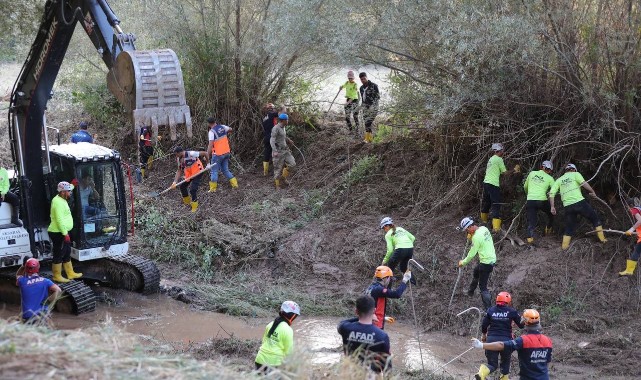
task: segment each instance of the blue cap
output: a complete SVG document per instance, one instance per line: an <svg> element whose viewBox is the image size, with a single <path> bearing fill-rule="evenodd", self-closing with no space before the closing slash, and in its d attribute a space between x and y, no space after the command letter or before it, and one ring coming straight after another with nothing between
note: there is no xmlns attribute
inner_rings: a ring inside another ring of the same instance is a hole
<svg viewBox="0 0 641 380"><path fill-rule="evenodd" d="M281 120L288 120L288 115L286 113L282 113L278 115L278 119Z"/></svg>

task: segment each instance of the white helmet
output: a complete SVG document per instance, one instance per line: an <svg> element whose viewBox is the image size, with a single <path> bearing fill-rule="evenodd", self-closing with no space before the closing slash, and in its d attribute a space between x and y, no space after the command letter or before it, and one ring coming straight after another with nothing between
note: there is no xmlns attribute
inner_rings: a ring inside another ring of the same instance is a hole
<svg viewBox="0 0 641 380"><path fill-rule="evenodd" d="M502 144L500 143L493 143L491 147L491 150L496 151L502 151L504 149Z"/></svg>
<svg viewBox="0 0 641 380"><path fill-rule="evenodd" d="M474 223L473 219L470 217L466 217L461 220L459 227L460 230L464 231Z"/></svg>
<svg viewBox="0 0 641 380"><path fill-rule="evenodd" d="M542 162L542 167L547 168L545 169L553 170L553 165L551 161L547 160Z"/></svg>
<svg viewBox="0 0 641 380"><path fill-rule="evenodd" d="M394 224L394 223L391 217L385 217L381 220L380 225L380 229L384 229L382 228L387 225L391 225Z"/></svg>
<svg viewBox="0 0 641 380"><path fill-rule="evenodd" d="M570 163L566 165L565 170L571 170L569 169L577 170L576 166L574 164Z"/></svg>
<svg viewBox="0 0 641 380"><path fill-rule="evenodd" d="M74 189L74 185L70 184L69 182L63 181L61 182L59 182L57 186L57 190L58 192L65 191L71 191Z"/></svg>
<svg viewBox="0 0 641 380"><path fill-rule="evenodd" d="M296 302L288 300L282 303L280 310L281 311L285 313L293 313L297 315L300 315L300 308L298 304Z"/></svg>

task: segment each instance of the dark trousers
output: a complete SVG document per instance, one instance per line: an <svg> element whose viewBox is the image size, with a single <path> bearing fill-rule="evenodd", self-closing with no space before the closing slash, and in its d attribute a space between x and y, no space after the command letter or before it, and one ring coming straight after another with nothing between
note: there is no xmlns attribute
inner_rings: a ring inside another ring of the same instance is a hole
<svg viewBox="0 0 641 380"><path fill-rule="evenodd" d="M527 200L526 205L526 209L528 225L527 229L528 237L533 238L535 234L535 229L537 225L538 219L538 211L544 212L547 216L547 220L546 227L551 229L553 222L553 217L550 206L549 201L533 200Z"/></svg>
<svg viewBox="0 0 641 380"><path fill-rule="evenodd" d="M153 146L142 146L138 149L140 149L140 163L141 169L146 169L147 167L147 163L149 158L153 156L154 149Z"/></svg>
<svg viewBox="0 0 641 380"><path fill-rule="evenodd" d="M263 142L263 148L264 146L263 155L263 160L264 162L268 162L271 160L272 156L272 148L270 142L270 137L264 137Z"/></svg>
<svg viewBox="0 0 641 380"><path fill-rule="evenodd" d="M258 364L260 363L255 362L255 370L259 372L259 374L263 375L267 375L272 369L272 368L266 365Z"/></svg>
<svg viewBox="0 0 641 380"><path fill-rule="evenodd" d="M500 211L502 199L500 189L499 187L487 183L483 183L483 194L481 210L482 213L487 213L491 211L491 217L493 218L500 219Z"/></svg>
<svg viewBox="0 0 641 380"><path fill-rule="evenodd" d="M189 194L191 197L191 201L196 203L197 199L197 193L203 173L202 173L192 178L189 182L182 183L179 187L182 197L187 197Z"/></svg>
<svg viewBox="0 0 641 380"><path fill-rule="evenodd" d="M345 104L344 108L345 112L345 118L347 125L348 128L351 132L353 124L352 126L352 124L351 117L354 116L355 123L358 123L358 117L356 111L358 107L358 100L353 100L349 103Z"/></svg>
<svg viewBox="0 0 641 380"><path fill-rule="evenodd" d="M577 225L578 220L578 216L581 215L586 218L591 222L594 227L600 226L601 222L598 216L595 211L587 201L585 199L568 206L564 207L565 215L565 235L569 236L573 236L575 232Z"/></svg>
<svg viewBox="0 0 641 380"><path fill-rule="evenodd" d="M500 358L500 371L502 375L509 374L510 370L511 358L512 349L507 348L499 352L486 350L485 354L490 372L492 372L498 368L499 368L499 356ZM507 341L512 339L512 337L488 336L487 339L487 343Z"/></svg>
<svg viewBox="0 0 641 380"><path fill-rule="evenodd" d="M387 264L388 267L393 271L395 270L396 266L400 264L400 269L403 274L407 271L408 265L409 260L413 258L413 248L396 248L393 252Z"/></svg>
<svg viewBox="0 0 641 380"><path fill-rule="evenodd" d="M372 131L372 125L375 118L377 116L378 110L375 106L371 105L363 105L363 116L365 127L365 132L367 132L371 133Z"/></svg>
<svg viewBox="0 0 641 380"><path fill-rule="evenodd" d="M634 247L633 251L630 257L631 260L638 261L641 256L641 242L637 242Z"/></svg>
<svg viewBox="0 0 641 380"><path fill-rule="evenodd" d="M473 293L478 286L479 290L482 292L487 292L488 290L487 286L489 279L494 267L494 264L485 264L479 263L474 269L473 274L473 278L469 288L469 293Z"/></svg>
<svg viewBox="0 0 641 380"><path fill-rule="evenodd" d="M50 238L52 243L53 263L58 264L69 262L70 261L71 245L64 242L64 235L58 232L48 232Z"/></svg>
<svg viewBox="0 0 641 380"><path fill-rule="evenodd" d="M19 207L20 203L20 200L18 196L10 192L7 192L2 199L1 202L5 202L10 204L11 206L15 207Z"/></svg>

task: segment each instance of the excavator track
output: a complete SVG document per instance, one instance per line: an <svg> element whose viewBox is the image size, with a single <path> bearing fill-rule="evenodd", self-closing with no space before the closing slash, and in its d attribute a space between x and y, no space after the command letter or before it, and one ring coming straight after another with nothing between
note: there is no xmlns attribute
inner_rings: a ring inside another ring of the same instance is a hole
<svg viewBox="0 0 641 380"><path fill-rule="evenodd" d="M110 265L110 279L113 287L121 288L139 292L146 295L159 292L160 282L160 273L154 262L139 256L126 254L126 255L115 256L107 259L113 265Z"/></svg>
<svg viewBox="0 0 641 380"><path fill-rule="evenodd" d="M94 311L96 307L96 298L93 290L82 282L75 280L67 283L59 284L58 285L63 291L63 299L56 304L56 311L65 312L78 315Z"/></svg>

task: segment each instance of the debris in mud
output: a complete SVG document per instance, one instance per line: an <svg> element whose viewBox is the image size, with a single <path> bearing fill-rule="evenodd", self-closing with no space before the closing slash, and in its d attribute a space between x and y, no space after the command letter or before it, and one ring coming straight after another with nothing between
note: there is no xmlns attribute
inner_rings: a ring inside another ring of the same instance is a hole
<svg viewBox="0 0 641 380"><path fill-rule="evenodd" d="M122 301L117 299L113 296L104 291L101 292L97 294L96 295L96 301L99 302L104 303L110 306L117 306L123 303L122 302Z"/></svg>
<svg viewBox="0 0 641 380"><path fill-rule="evenodd" d="M166 294L176 300L184 303L189 304L193 303L195 299L195 295L192 291L187 291L177 286L172 286L162 285L159 291L163 294Z"/></svg>

